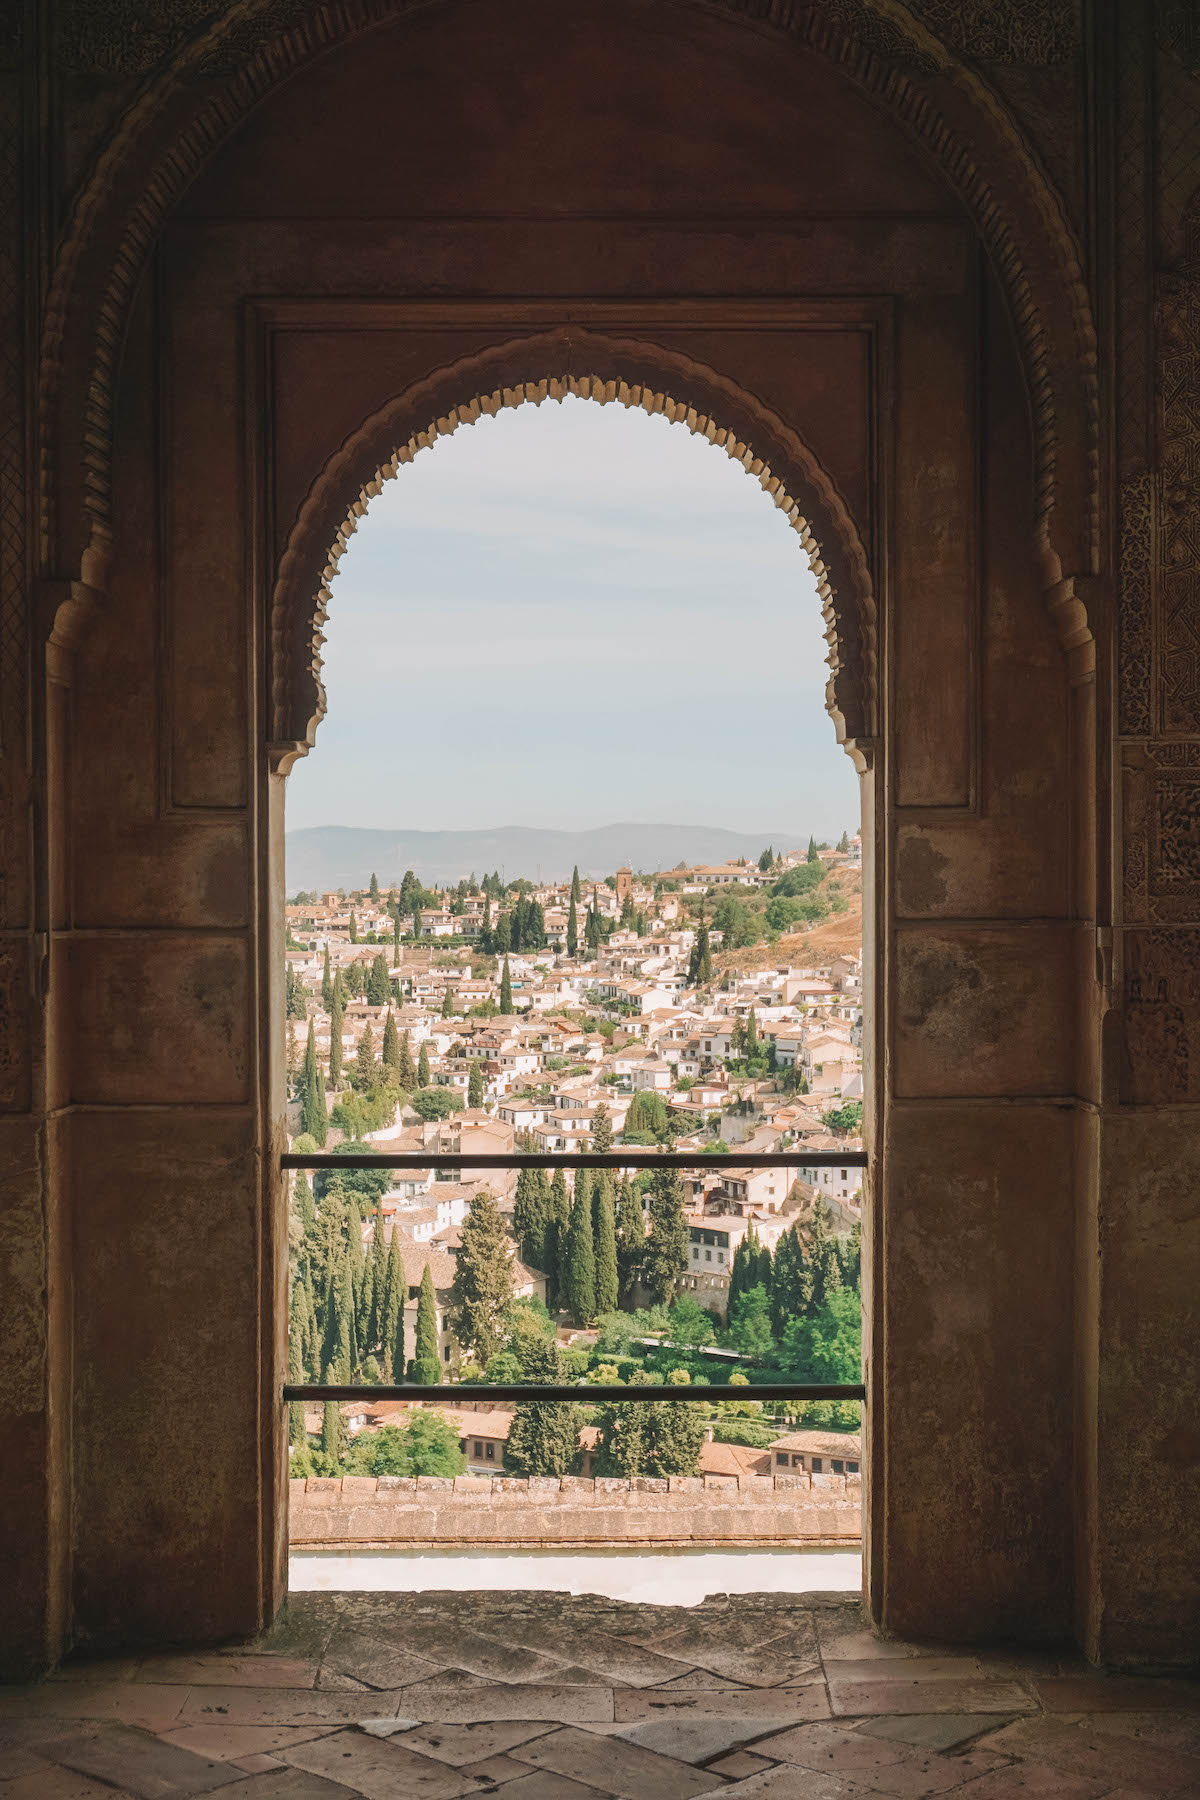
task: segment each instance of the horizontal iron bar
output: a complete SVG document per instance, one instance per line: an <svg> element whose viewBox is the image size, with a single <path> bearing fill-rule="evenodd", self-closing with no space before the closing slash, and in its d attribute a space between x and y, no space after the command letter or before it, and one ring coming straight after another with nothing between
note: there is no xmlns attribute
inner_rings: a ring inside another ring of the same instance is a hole
<svg viewBox="0 0 1200 1800"><path fill-rule="evenodd" d="M624 1384L504 1384L448 1383L443 1385L287 1384L282 1391L285 1402L374 1400L379 1401L420 1401L451 1405L458 1401L536 1400L597 1402L651 1400L710 1402L753 1399L796 1400L865 1400L866 1392L864 1384L813 1384L781 1383L740 1385Z"/></svg>
<svg viewBox="0 0 1200 1800"><path fill-rule="evenodd" d="M864 1151L750 1153L740 1156L736 1153L694 1154L649 1153L636 1151L592 1154L516 1153L509 1155L463 1151L459 1152L375 1154L285 1154L280 1158L282 1169L411 1170L469 1167L501 1170L527 1168L556 1169L670 1170L805 1167L866 1167L869 1161Z"/></svg>

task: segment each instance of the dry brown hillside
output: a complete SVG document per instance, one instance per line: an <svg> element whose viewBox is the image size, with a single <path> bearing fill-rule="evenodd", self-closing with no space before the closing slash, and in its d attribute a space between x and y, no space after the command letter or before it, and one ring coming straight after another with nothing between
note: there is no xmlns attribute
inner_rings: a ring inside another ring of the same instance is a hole
<svg viewBox="0 0 1200 1800"><path fill-rule="evenodd" d="M862 888L860 872L845 869L832 872L821 889L823 893L839 891L849 903L847 912L830 916L827 920L804 931L782 936L775 945L763 943L755 947L713 955L715 969L748 972L789 964L799 966L822 962L841 954L860 955L862 938Z"/></svg>

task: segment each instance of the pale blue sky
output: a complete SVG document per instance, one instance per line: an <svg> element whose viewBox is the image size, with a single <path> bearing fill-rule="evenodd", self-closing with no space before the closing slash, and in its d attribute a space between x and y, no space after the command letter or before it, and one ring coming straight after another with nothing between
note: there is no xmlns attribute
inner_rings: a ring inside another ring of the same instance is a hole
<svg viewBox="0 0 1200 1800"><path fill-rule="evenodd" d="M798 538L755 480L721 450L658 416L571 399L501 412L438 441L385 486L352 538L333 586L323 666L329 706L312 751L288 779L287 828L334 824L381 828L454 829L518 825L584 829L620 820L663 821L832 837L858 820L857 780L824 709L825 647L815 586Z"/></svg>

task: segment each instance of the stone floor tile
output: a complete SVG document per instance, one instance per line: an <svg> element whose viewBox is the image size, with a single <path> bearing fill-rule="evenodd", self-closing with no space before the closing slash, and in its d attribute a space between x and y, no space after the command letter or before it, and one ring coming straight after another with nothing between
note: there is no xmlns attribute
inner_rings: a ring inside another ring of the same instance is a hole
<svg viewBox="0 0 1200 1800"><path fill-rule="evenodd" d="M609 1633L541 1626L532 1642L536 1649L577 1667L608 1678L614 1686L646 1686L660 1684L679 1676L681 1666L677 1660Z"/></svg>
<svg viewBox="0 0 1200 1800"><path fill-rule="evenodd" d="M541 1651L466 1629L433 1627L420 1633L421 1655L444 1668L462 1670L496 1681L527 1683L542 1680L562 1681L565 1659L544 1655ZM588 1671L578 1671L584 1682L588 1679Z"/></svg>
<svg viewBox="0 0 1200 1800"><path fill-rule="evenodd" d="M550 1723L516 1719L505 1719L472 1724L427 1724L413 1727L406 1733L404 1741L422 1753L456 1765L465 1765L509 1751L515 1746L555 1729Z"/></svg>
<svg viewBox="0 0 1200 1800"><path fill-rule="evenodd" d="M828 1678L839 1683L850 1681L879 1681L911 1679L928 1680L994 1678L994 1672L985 1671L978 1658L972 1655L945 1654L902 1659L894 1657L864 1658L832 1662L828 1666Z"/></svg>
<svg viewBox="0 0 1200 1800"><path fill-rule="evenodd" d="M6 1745L0 1742L0 1783L41 1770L53 1768L53 1763L29 1746L21 1744ZM0 1787L0 1795L5 1791Z"/></svg>
<svg viewBox="0 0 1200 1800"><path fill-rule="evenodd" d="M819 1670L815 1631L806 1618L796 1629L770 1636L761 1619L733 1617L709 1623L690 1622L651 1640L647 1646L659 1653L754 1686L775 1686Z"/></svg>
<svg viewBox="0 0 1200 1800"><path fill-rule="evenodd" d="M47 1769L29 1773L8 1782L1 1791L4 1800L136 1800L129 1792L67 1768L52 1766Z"/></svg>
<svg viewBox="0 0 1200 1800"><path fill-rule="evenodd" d="M733 1681L712 1671L701 1669L692 1669L670 1680L656 1685L663 1691L702 1689L712 1689L722 1691L745 1690L748 1684Z"/></svg>
<svg viewBox="0 0 1200 1800"><path fill-rule="evenodd" d="M610 1735L598 1743L595 1735L567 1726L516 1748L512 1754L516 1760L598 1787L622 1800L689 1800L713 1788L712 1776L683 1762Z"/></svg>
<svg viewBox="0 0 1200 1800"><path fill-rule="evenodd" d="M1037 1679L1036 1686L1038 1696L1047 1712L1156 1711L1200 1712L1200 1681L1142 1677L1106 1677L1096 1674L1089 1676L1066 1676Z"/></svg>
<svg viewBox="0 0 1200 1800"><path fill-rule="evenodd" d="M336 1781L371 1800L449 1800L479 1791L483 1784L461 1770L405 1746L403 1739L394 1738L384 1741L351 1729L306 1744L291 1747L283 1752L283 1759L290 1765Z"/></svg>
<svg viewBox="0 0 1200 1800"><path fill-rule="evenodd" d="M908 1747L869 1737L851 1727L836 1722L821 1722L802 1725L758 1738L756 1745L758 1753L778 1761L785 1761L822 1772L848 1773L899 1765L912 1753Z"/></svg>
<svg viewBox="0 0 1200 1800"><path fill-rule="evenodd" d="M753 1751L739 1750L717 1758L705 1765L710 1772L722 1774L732 1780L740 1779L773 1766L770 1761Z"/></svg>
<svg viewBox="0 0 1200 1800"><path fill-rule="evenodd" d="M179 1719L190 1694L189 1689L157 1684L127 1683L47 1683L31 1687L0 1688L0 1725L12 1720L32 1718L110 1720L135 1725L152 1731L167 1730Z"/></svg>
<svg viewBox="0 0 1200 1800"><path fill-rule="evenodd" d="M597 1793L603 1793L608 1798L608 1791L585 1785L551 1771L528 1769L523 1775L488 1791L493 1800L597 1800Z"/></svg>
<svg viewBox="0 0 1200 1800"><path fill-rule="evenodd" d="M1018 1683L1004 1680L904 1679L860 1681L842 1681L831 1673L828 1681L834 1716L976 1712L1015 1713L1036 1711L1036 1703L1028 1691Z"/></svg>
<svg viewBox="0 0 1200 1800"><path fill-rule="evenodd" d="M1073 1775L1041 1763L1027 1762L1004 1767L975 1781L964 1791L964 1800L1028 1800L1096 1800L1111 1793L1111 1781Z"/></svg>
<svg viewBox="0 0 1200 1800"><path fill-rule="evenodd" d="M519 1763L507 1754L501 1753L468 1765L461 1765L463 1773L471 1776L485 1784L499 1785L529 1775L529 1766Z"/></svg>
<svg viewBox="0 0 1200 1800"><path fill-rule="evenodd" d="M256 1775L242 1775L235 1785L224 1787L219 1791L223 1800L362 1800L357 1790L306 1771L288 1767L277 1771Z"/></svg>
<svg viewBox="0 0 1200 1800"><path fill-rule="evenodd" d="M885 1717L866 1720L855 1728L861 1734L907 1744L924 1750L937 1752L950 1750L986 1733L994 1733L998 1727L995 1715L986 1713L937 1714Z"/></svg>
<svg viewBox="0 0 1200 1800"><path fill-rule="evenodd" d="M828 1702L823 1685L795 1689L699 1690L667 1692L661 1688L614 1690L614 1716L620 1724L667 1718L722 1718L759 1722L759 1731L768 1732L773 1725L781 1727L829 1717Z"/></svg>
<svg viewBox="0 0 1200 1800"><path fill-rule="evenodd" d="M910 1661L923 1653L917 1645L896 1642L878 1637L856 1620L849 1629L839 1621L832 1619L818 1619L818 1642L822 1659L826 1664L860 1660L888 1660Z"/></svg>
<svg viewBox="0 0 1200 1800"><path fill-rule="evenodd" d="M253 1754L267 1754L292 1744L310 1740L338 1727L190 1724L157 1735L164 1741L208 1758L231 1761Z"/></svg>
<svg viewBox="0 0 1200 1800"><path fill-rule="evenodd" d="M364 1693L371 1691L371 1684L339 1672L325 1664L318 1672L316 1685L321 1688L335 1691Z"/></svg>
<svg viewBox="0 0 1200 1800"><path fill-rule="evenodd" d="M1127 1737L1168 1748L1200 1755L1200 1714L1133 1712L1082 1715L1079 1723L1103 1736Z"/></svg>
<svg viewBox="0 0 1200 1800"><path fill-rule="evenodd" d="M141 1683L151 1682L177 1686L205 1685L298 1688L312 1687L316 1682L317 1664L296 1659L272 1656L236 1657L214 1653L207 1655L169 1655L144 1657L133 1679Z"/></svg>
<svg viewBox="0 0 1200 1800"><path fill-rule="evenodd" d="M1030 1758L1080 1776L1108 1777L1110 1781L1124 1780L1127 1785L1146 1787L1163 1795L1200 1786L1200 1757L1138 1739L1116 1737L1097 1732L1089 1724L1073 1723L1053 1715L1026 1719L983 1741L979 1748Z"/></svg>
<svg viewBox="0 0 1200 1800"><path fill-rule="evenodd" d="M848 1779L832 1775L821 1775L794 1765L777 1764L728 1785L711 1790L712 1800L719 1794L721 1800L877 1800L870 1793Z"/></svg>
<svg viewBox="0 0 1200 1800"><path fill-rule="evenodd" d="M357 1723L358 1717L399 1716L402 1688L387 1692L347 1693L317 1689L261 1689L201 1687L188 1691L179 1723L208 1722L253 1725L304 1725Z"/></svg>
<svg viewBox="0 0 1200 1800"><path fill-rule="evenodd" d="M969 1752L963 1755L948 1756L913 1754L909 1759L889 1767L854 1772L853 1779L865 1789L889 1800L924 1800L928 1797L974 1790L969 1786L976 1778L1008 1766L1006 1759L990 1752Z"/></svg>
<svg viewBox="0 0 1200 1800"><path fill-rule="evenodd" d="M689 1763L711 1765L710 1759L730 1750L761 1734L763 1727L762 1721L727 1718L701 1718L686 1716L650 1720L630 1725L617 1725L612 1734L628 1742Z"/></svg>
<svg viewBox="0 0 1200 1800"><path fill-rule="evenodd" d="M188 1796L207 1794L237 1778L237 1772L228 1761L202 1756L134 1728L106 1723L96 1729L53 1741L53 1760L64 1767L116 1786L142 1800L176 1800Z"/></svg>
<svg viewBox="0 0 1200 1800"><path fill-rule="evenodd" d="M554 1724L612 1721L615 1691L606 1686L576 1687L547 1684L483 1684L468 1686L438 1678L401 1689L404 1713L423 1723L477 1723L505 1719L544 1721ZM639 1694L656 1690L622 1690Z"/></svg>
<svg viewBox="0 0 1200 1800"><path fill-rule="evenodd" d="M321 1673L330 1672L355 1679L384 1690L399 1687L416 1680L426 1679L438 1672L439 1666L435 1660L382 1638L344 1628L333 1635L322 1659Z"/></svg>
<svg viewBox="0 0 1200 1800"><path fill-rule="evenodd" d="M232 1766L248 1774L261 1774L288 1766L278 1758L265 1753L253 1753L233 1760Z"/></svg>
<svg viewBox="0 0 1200 1800"><path fill-rule="evenodd" d="M109 1683L131 1680L135 1677L142 1660L139 1656L100 1656L96 1657L83 1656L69 1659L52 1672L47 1679L52 1682L100 1682Z"/></svg>

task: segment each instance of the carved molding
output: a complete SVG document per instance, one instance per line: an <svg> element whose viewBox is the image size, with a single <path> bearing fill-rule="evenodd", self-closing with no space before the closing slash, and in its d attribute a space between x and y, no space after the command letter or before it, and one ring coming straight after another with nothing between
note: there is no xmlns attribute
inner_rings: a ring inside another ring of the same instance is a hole
<svg viewBox="0 0 1200 1800"><path fill-rule="evenodd" d="M809 0L689 0L763 29L783 32L824 56L896 118L940 167L972 217L1001 277L1022 352L1035 420L1036 512L1048 583L1094 570L1098 560L1098 445L1094 336L1079 253L1064 209L997 94L895 0ZM123 116L77 203L63 240L47 309L43 346L43 460L47 471L43 531L50 554L55 450L84 460L83 517L63 520L62 556L91 582L101 580L110 538L111 442L115 369L135 284L158 231L198 170L252 107L305 62L357 33L403 15L423 0L333 0L317 9L287 0L240 0L145 84ZM66 366L83 340L91 344L86 364Z"/></svg>
<svg viewBox="0 0 1200 1800"><path fill-rule="evenodd" d="M286 539L270 596L272 764L281 773L312 745L325 707L320 651L338 562L372 499L419 452L477 418L529 402L559 401L569 395L662 415L721 448L759 482L796 531L817 581L829 645L827 703L841 741L863 768L876 735L876 603L868 559L847 507L827 475L794 431L767 408L713 370L654 344L603 336L574 327L509 341L443 368L367 419L329 461L311 488Z"/></svg>

